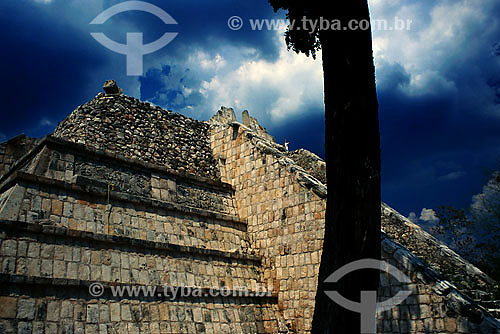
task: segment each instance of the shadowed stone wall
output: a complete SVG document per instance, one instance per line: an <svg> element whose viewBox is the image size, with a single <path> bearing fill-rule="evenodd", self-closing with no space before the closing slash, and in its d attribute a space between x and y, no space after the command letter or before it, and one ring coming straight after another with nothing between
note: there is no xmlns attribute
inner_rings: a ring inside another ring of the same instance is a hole
<svg viewBox="0 0 500 334"><path fill-rule="evenodd" d="M325 201L321 196L300 184L299 167L287 158L284 148L264 139L243 124L233 123L214 125L212 135L212 145L215 157L219 159L222 180L232 184L235 189L235 195L238 212L241 219L247 221L249 238L252 247L263 259L265 284L278 294L278 304L288 326L292 330L301 333L310 331L314 306L314 301L324 228Z"/></svg>
<svg viewBox="0 0 500 334"><path fill-rule="evenodd" d="M222 180L233 185L239 217L247 221L250 245L263 259L264 278L267 285L278 292L278 305L289 328L297 333L308 333L311 329L325 221L326 186L314 176L323 177L324 166L315 155L304 152L286 152L285 148L243 124L236 122L231 109L224 108L211 120L213 124L211 141L215 156L219 161ZM394 210L383 204L381 209L383 230L387 230L389 236L384 235L382 258L400 269L411 279L412 283L404 286L386 273L381 273L381 285L377 295L383 300L390 298L403 288L413 292L404 303L378 315L378 333L487 333L500 334L500 323L473 301L461 293L446 278L389 237L393 237L411 246L417 238L424 247L428 242L432 247L414 251L420 254L434 252L435 256L430 263L441 263L453 266L458 274L468 267L466 277L475 284L482 284L488 280L487 276L430 236L426 238L422 231L404 229L408 235L398 235L396 227L401 217L390 216ZM445 260L446 253L455 255Z"/></svg>
<svg viewBox="0 0 500 334"><path fill-rule="evenodd" d="M384 300L394 296L399 290L409 290L413 293L402 303L389 310L378 314L378 326L377 333L492 333L496 334L500 333L500 322L488 313L471 299L462 293L442 275L436 271L401 245L391 239L383 232L382 241L382 259L395 266L411 279L411 284L403 284L387 273L381 273L381 286L378 293Z"/></svg>

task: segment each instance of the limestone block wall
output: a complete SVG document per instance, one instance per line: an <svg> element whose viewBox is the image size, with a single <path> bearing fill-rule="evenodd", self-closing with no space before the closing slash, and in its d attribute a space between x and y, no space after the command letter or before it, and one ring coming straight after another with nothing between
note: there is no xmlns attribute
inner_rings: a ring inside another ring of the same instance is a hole
<svg viewBox="0 0 500 334"><path fill-rule="evenodd" d="M324 229L325 201L321 195L303 186L304 176L299 167L285 157L284 151L278 151L278 146L258 137L252 130L241 124L235 123L231 125L214 125L212 132L212 147L215 157L219 159L222 180L232 184L235 189L235 195L239 217L247 222L251 247L263 258L264 280L268 286L278 293L278 303L288 327L297 332L304 333L311 329L314 302Z"/></svg>
<svg viewBox="0 0 500 334"><path fill-rule="evenodd" d="M82 231L68 227L4 220L1 224L0 243L0 303L0 332L9 333L43 333L42 329L49 333L179 333L271 333L277 331L276 306L273 298L229 297L211 298L211 294L172 300L156 295L118 298L108 294L96 299L89 295L88 288L90 284L99 282L106 288L129 285L154 287L158 292L165 285L172 287L202 287L205 294L207 288L248 289L251 293L261 291L260 281L261 273L260 258L254 256L162 242L156 242L105 233Z"/></svg>
<svg viewBox="0 0 500 334"><path fill-rule="evenodd" d="M317 156L305 151L286 152L247 112L243 114L243 124L237 123L232 109L222 108L210 122L198 122L122 95L101 95L79 108L56 129L55 135L32 143L32 150L19 159L8 162L9 170L0 177L0 333L309 333L311 326L325 223L326 187L323 181L324 164ZM412 295L401 305L378 315L378 333L477 333L500 334L500 323L408 250L426 245L425 238L404 224L401 234L388 207L383 206L384 238L381 257L401 269L411 280ZM164 285L174 288L198 287L202 294L173 299L158 292ZM390 298L403 286L393 278L382 273L379 297ZM487 284L487 279L459 258L451 257L450 263L466 270L468 279ZM148 289L121 297L112 294L113 288L130 286ZM430 255L439 247L439 263L451 254L433 240L424 254ZM88 286L101 283L106 293L92 297ZM249 293L229 296L221 294L226 288ZM396 243L393 238L418 242L415 246ZM271 294L258 294L264 286ZM210 295L211 290L221 292L218 296Z"/></svg>
<svg viewBox="0 0 500 334"><path fill-rule="evenodd" d="M106 244L101 241L111 239L109 234L93 233L83 234L76 230L68 228L45 230L37 224L24 224L17 222L15 226L11 225L0 246L0 273L4 274L69 279L88 281L116 282L126 284L218 288L228 287L229 289L247 287L256 292L260 281L260 262L258 258L241 256L232 258L225 254L214 252L204 252L195 248L179 248L174 252L172 247L166 244L144 242L131 238L121 238L122 243L112 242ZM67 236L56 240L58 233L63 233ZM131 245L122 244L126 241L131 241ZM31 228L35 233L29 231Z"/></svg>
<svg viewBox="0 0 500 334"><path fill-rule="evenodd" d="M232 186L211 179L177 173L168 169L104 152L100 152L49 137L22 160L14 164L14 169L0 178L0 333L112 333L277 333L279 325L276 297L263 293L261 257L251 255L246 225L235 214ZM160 289L165 286L176 288L196 287L202 294L173 299L159 294L116 297L111 292L113 287L127 286ZM95 297L89 294L89 285L99 283L107 290L103 296ZM221 295L226 289L239 291L239 295Z"/></svg>
<svg viewBox="0 0 500 334"><path fill-rule="evenodd" d="M0 302L3 306L0 310L0 331L7 334L20 333L130 334L148 333L157 334L200 333L225 334L240 333L249 334L271 332L276 332L275 321L264 320L274 318L274 305L256 302L250 299L240 298L227 298L221 299L207 298L194 302L190 300L156 301L140 298L129 299L125 298L118 299L100 298L90 299L82 297L83 293L80 289L66 286L62 288L48 286L42 295L24 285L3 291L9 296L0 296Z"/></svg>
<svg viewBox="0 0 500 334"><path fill-rule="evenodd" d="M194 215L180 207L167 206L160 202L130 202L113 194L108 202L105 196L95 196L65 188L63 184L57 183L41 185L25 180L17 186L19 192L24 190L23 201L17 216L10 216L15 220L25 222L49 224L58 227L65 227L75 230L129 237L137 239L160 242L167 242L185 246L224 250L229 251L241 251L249 247L244 224L233 221L221 219L214 215L207 217L202 217ZM43 182L47 180L37 178Z"/></svg>
<svg viewBox="0 0 500 334"><path fill-rule="evenodd" d="M218 113L218 120L212 120L212 147L219 162L222 180L233 184L239 217L247 221L250 244L263 259L264 281L278 293L278 306L289 328L298 333L309 333L311 328L324 229L326 187L304 169L308 163L301 166L287 157L293 157L279 145L260 136L251 129L232 120L226 109ZM413 293L401 305L379 314L377 333L489 333L500 334L500 323L473 301L461 293L440 274L414 255L403 246L392 240L393 234L389 234L390 238L384 235L382 258L400 269L411 279L412 283L404 286L386 273L381 273L381 285L378 294L381 300L391 298L401 289L410 289ZM482 282L485 275L481 273L470 273L468 278ZM387 215L387 206L383 205L381 211ZM455 265L464 260L450 259ZM383 215L384 227L388 224L387 217ZM221 123L220 117L231 122Z"/></svg>
<svg viewBox="0 0 500 334"><path fill-rule="evenodd" d="M19 162L20 171L70 183L74 181L73 177L80 177L80 180L87 179L91 182L90 186L110 186L111 191L119 192L141 197L152 198L231 215L236 215L235 206L233 200L233 190L229 185L210 178L182 173L176 170L149 163L139 160L129 159L118 153L96 150L91 147L66 141L49 136L39 144L39 149L34 151L31 157Z"/></svg>

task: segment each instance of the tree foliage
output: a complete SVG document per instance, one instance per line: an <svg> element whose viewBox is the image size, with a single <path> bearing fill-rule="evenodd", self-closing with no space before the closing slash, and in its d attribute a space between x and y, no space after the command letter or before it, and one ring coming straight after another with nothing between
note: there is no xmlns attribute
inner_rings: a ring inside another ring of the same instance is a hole
<svg viewBox="0 0 500 334"><path fill-rule="evenodd" d="M303 53L316 59L316 52L321 49L320 35L318 27L312 31L312 26L306 26L307 30L302 26L298 29L289 26L285 34L285 40L288 48L298 53ZM307 2L301 1L277 0L269 0L275 12L281 9L287 10L286 17L290 22L298 22L302 20L304 16L310 19L318 19L321 15L321 7L318 3L318 1Z"/></svg>
<svg viewBox="0 0 500 334"><path fill-rule="evenodd" d="M470 254L475 251L474 246L474 241L472 229L475 223L469 219L464 209L460 209L450 206L440 206L435 211L439 223L431 228L431 233L440 238L454 249L458 249L465 254Z"/></svg>
<svg viewBox="0 0 500 334"><path fill-rule="evenodd" d="M474 196L471 206L463 210L452 206L442 206L435 209L438 222L436 226L431 228L431 233L447 244L465 258L480 268L496 280L500 282L500 172L493 172L489 180L480 194Z"/></svg>

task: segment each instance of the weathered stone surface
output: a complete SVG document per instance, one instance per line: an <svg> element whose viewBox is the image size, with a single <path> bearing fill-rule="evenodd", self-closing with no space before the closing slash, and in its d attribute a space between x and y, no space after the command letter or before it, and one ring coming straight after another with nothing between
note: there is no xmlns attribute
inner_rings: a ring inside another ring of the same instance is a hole
<svg viewBox="0 0 500 334"><path fill-rule="evenodd" d="M136 195L148 197L150 196L150 178L148 174L143 172L110 164L106 162L97 162L85 157L77 156L75 160L74 174L92 178L92 179L105 182L107 184L112 185L112 190L126 192Z"/></svg>
<svg viewBox="0 0 500 334"><path fill-rule="evenodd" d="M12 297L0 296L0 318L4 319L15 318L16 316L16 311L17 299Z"/></svg>
<svg viewBox="0 0 500 334"><path fill-rule="evenodd" d="M488 292L493 290L495 282L489 277L474 266L463 259L456 253L418 226L414 224L406 218L384 203L382 206L382 229L391 238L398 241L407 248L412 253L428 263L443 275L460 289L467 290L475 289Z"/></svg>
<svg viewBox="0 0 500 334"><path fill-rule="evenodd" d="M308 151L304 149L299 149L288 153L288 157L307 172L326 185L326 164L323 159L322 159L313 153Z"/></svg>
<svg viewBox="0 0 500 334"><path fill-rule="evenodd" d="M115 80L108 80L104 83L103 87L103 91L104 90L106 94L121 94L122 92L121 88L119 88Z"/></svg>
<svg viewBox="0 0 500 334"><path fill-rule="evenodd" d="M15 172L3 177L4 187L0 196L0 208L11 205L15 221L0 221L0 277L3 281L0 302L0 332L31 333L305 333L310 332L324 232L327 187L324 183L324 162L312 153L301 150L290 152L282 145L277 144L248 112L243 112L243 123L238 123L232 109L223 108L208 122L195 121L123 95L99 94L94 100L78 108L56 130L56 138L48 136L15 165ZM414 254L418 252L404 242L417 240L418 246L427 247L426 236L407 226L393 210L383 205L386 233L382 241L382 258L396 267L410 278L411 283L404 285L387 273L381 273L380 296L387 300L403 288L413 292L405 302L378 315L378 333L498 333L500 324L444 276ZM161 295L111 297L110 289L125 286L139 288L188 287L198 287L201 294L173 299ZM448 259L454 266L466 269L468 280L486 281L484 276L460 258L452 256ZM262 290L273 291L268 297L261 294L211 297L203 293L245 288L254 293ZM105 290L102 296L90 296L88 286L99 281ZM22 196L11 197L11 185L22 187ZM429 246L439 246L443 257L451 254L441 245L432 241Z"/></svg>
<svg viewBox="0 0 500 334"><path fill-rule="evenodd" d="M11 139L3 143L0 143L0 176L7 172L13 165L17 161L24 155L39 143L39 139L30 138L23 134Z"/></svg>
<svg viewBox="0 0 500 334"><path fill-rule="evenodd" d="M244 123L214 124L212 138L214 153L221 159L222 179L233 184L237 190L235 194L240 216L248 221L251 247L264 257L264 277L266 284L278 292L278 304L286 322L292 330L306 334L311 328L314 300L324 228L324 218L326 187L319 179L324 178L324 165L320 159L304 151L287 152L282 146L268 140L251 128L252 120L244 115ZM461 311L454 316L446 315L446 303L452 296L449 289L444 293L438 294L434 287L444 282L442 276L409 251L388 238L382 240L382 257L408 275L412 282L409 290L413 292L408 301L380 315L378 333L403 333L444 332L447 318L449 329L463 320L467 332L479 333L470 318L473 313ZM392 277L381 274L381 286L378 294L388 299L404 287ZM492 324L485 315L483 334L500 328L500 323ZM470 302L467 308L483 314L478 305ZM455 263L464 263L462 259L454 258ZM406 240L401 235L398 240Z"/></svg>
<svg viewBox="0 0 500 334"><path fill-rule="evenodd" d="M15 186L5 193L0 198L0 219L7 220L17 220L22 201L24 194L25 188L19 185L15 185Z"/></svg>
<svg viewBox="0 0 500 334"><path fill-rule="evenodd" d="M33 320L35 315L35 300L33 299L20 299L18 303L17 314L17 318L23 320Z"/></svg>
<svg viewBox="0 0 500 334"><path fill-rule="evenodd" d="M152 105L124 95L114 95L110 96L99 94L91 101L79 107L57 127L52 135L77 143L81 143L100 150L118 153L127 158L137 159L173 169L183 173L189 173L204 176L215 179L219 179L219 172L208 141L209 124L173 113Z"/></svg>
<svg viewBox="0 0 500 334"><path fill-rule="evenodd" d="M227 108L223 106L222 105L218 112L209 120L209 123L216 124L226 124L231 122L235 122L237 120L233 109L231 108Z"/></svg>

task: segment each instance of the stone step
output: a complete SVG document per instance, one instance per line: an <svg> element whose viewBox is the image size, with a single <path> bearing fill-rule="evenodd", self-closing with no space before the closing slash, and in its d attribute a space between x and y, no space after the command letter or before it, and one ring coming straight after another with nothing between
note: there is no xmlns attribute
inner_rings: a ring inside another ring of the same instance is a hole
<svg viewBox="0 0 500 334"><path fill-rule="evenodd" d="M500 309L500 300L491 300L489 301L482 301L481 304L486 307L494 309Z"/></svg>
<svg viewBox="0 0 500 334"><path fill-rule="evenodd" d="M16 287L1 289L9 295L0 294L0 333L126 333L130 334L149 333L204 333L208 334L231 333L253 334L258 333L277 333L279 329L277 304L271 301L259 300L252 298L206 298L171 300L111 298L86 298L79 292L79 288L68 286L46 286L41 295L39 287L31 289L22 285L22 291L16 291Z"/></svg>
<svg viewBox="0 0 500 334"><path fill-rule="evenodd" d="M138 196L112 190L108 191L106 184L97 180L78 175L73 177L72 182L67 182L55 179L23 172L17 170L1 183L0 188L0 193L4 192L20 181L24 184L30 184L36 186L46 186L71 192L83 193L94 196L100 199L113 200L121 202L137 204L155 208L181 212L196 216L210 218L233 223L238 228L246 230L246 224L240 220L237 216L219 212L207 210L171 202L157 199Z"/></svg>
<svg viewBox="0 0 500 334"><path fill-rule="evenodd" d="M96 233L71 229L60 227L15 221L0 221L0 232L3 232L0 239L1 244L0 249L0 256L26 256L28 243L42 243L55 246L80 247L75 245L82 245L87 248L95 246L99 249L118 249L122 248L127 251L138 253L157 253L163 255L174 255L177 257L197 257L206 258L211 261L215 260L228 262L235 261L245 264L255 266L260 266L261 262L261 258L257 256L247 253L181 245L165 242L159 242L134 238L123 236ZM65 255L57 254L53 249L50 254L57 256L65 257ZM38 250L32 257L40 256L40 250ZM24 238L18 242L15 238Z"/></svg>
<svg viewBox="0 0 500 334"><path fill-rule="evenodd" d="M113 299L120 298L138 300L146 298L149 300L194 300L204 298L238 298L247 299L246 303L256 303L250 299L266 300L271 303L277 303L277 294L260 286L255 286L250 288L240 287L225 287L187 286L163 285L129 284L116 282L47 277L24 275L15 275L0 273L0 282L3 287L16 287L29 290L32 289L43 289L48 286L58 288L80 290L77 295L83 295L87 294L89 298L100 298Z"/></svg>
<svg viewBox="0 0 500 334"><path fill-rule="evenodd" d="M240 221L237 217L162 201L142 198L128 194L110 192L108 199L105 193L87 192L79 186L30 174L16 173L11 176L16 178L14 186L4 193L0 199L6 203L0 212L0 219L21 221L32 223L44 223L75 230L129 237L151 241L164 242L187 246L204 247L226 251L245 251L249 246L246 224Z"/></svg>
<svg viewBox="0 0 500 334"><path fill-rule="evenodd" d="M496 308L492 309L487 309L490 314L492 314L492 316L499 320L500 320L500 308Z"/></svg>
<svg viewBox="0 0 500 334"><path fill-rule="evenodd" d="M128 284L146 284L176 286L201 286L221 288L246 287L255 287L260 284L262 275L261 261L259 257L247 254L149 241L124 237L93 233L20 222L0 222L1 243L0 248L0 273L11 275L41 276L46 278L92 280Z"/></svg>

